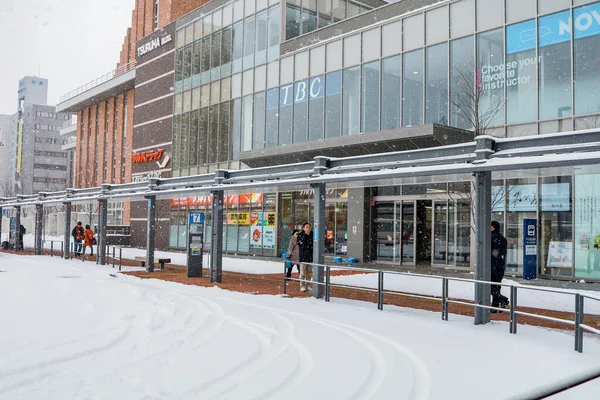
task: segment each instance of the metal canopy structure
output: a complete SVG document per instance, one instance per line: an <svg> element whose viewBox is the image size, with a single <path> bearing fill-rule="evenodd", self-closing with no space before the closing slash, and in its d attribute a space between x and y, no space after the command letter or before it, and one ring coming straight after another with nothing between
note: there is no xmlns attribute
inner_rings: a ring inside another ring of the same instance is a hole
<svg viewBox="0 0 600 400"><path fill-rule="evenodd" d="M400 180L414 183L423 177L431 181L472 181L475 189L474 206L475 233L477 245L475 249L475 279L489 281L491 276L490 262L491 182L493 173L496 178L527 172L529 176L536 176L546 169L558 175L593 173L600 173L600 129L589 130L521 138L499 138L480 136L471 142L433 148L339 158L319 156L310 161L292 164L237 170L218 170L210 174L162 179L152 179L148 182L113 185L105 184L99 187L80 189L68 189L64 191L0 199L0 208L16 208L19 224L21 207L35 206L39 209L45 205L64 204L69 211L72 204L98 202L100 213L98 253L100 264L105 264L106 222L107 200L148 200L147 254L146 263L148 271L153 271L155 223L155 200L212 193L213 199L213 221L223 221L223 194L254 190L286 190L310 187L314 189L315 208L314 227L324 226L325 193L327 187L363 187L394 184ZM214 254L211 260L211 280L221 281L222 249L221 240L223 227L221 223L213 225L211 244ZM315 229L313 261L318 265L324 262L324 237ZM475 299L477 304L490 305L489 285L477 285ZM474 323L479 324L489 322L489 309L478 308ZM315 283L313 290L314 297L323 297L323 287ZM66 227L64 250L68 253L70 233ZM316 267L315 276L319 281L324 274ZM37 212L39 219L43 213Z"/></svg>

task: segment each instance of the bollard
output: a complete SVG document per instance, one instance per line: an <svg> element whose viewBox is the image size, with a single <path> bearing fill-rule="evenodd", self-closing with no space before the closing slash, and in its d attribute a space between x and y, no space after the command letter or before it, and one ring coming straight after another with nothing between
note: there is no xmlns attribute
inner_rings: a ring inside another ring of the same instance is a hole
<svg viewBox="0 0 600 400"><path fill-rule="evenodd" d="M65 257L64 246L64 241L59 242L61 243L61 257L63 258Z"/></svg>
<svg viewBox="0 0 600 400"><path fill-rule="evenodd" d="M447 278L442 278L442 320L447 321L448 321L448 298L449 282Z"/></svg>
<svg viewBox="0 0 600 400"><path fill-rule="evenodd" d="M516 312L517 300L517 287L515 286L511 286L510 291L510 324L509 326L511 335L512 334L516 334L517 332L517 316L515 312Z"/></svg>
<svg viewBox="0 0 600 400"><path fill-rule="evenodd" d="M115 266L115 255L116 249L113 245L112 260L112 267L114 270Z"/></svg>
<svg viewBox="0 0 600 400"><path fill-rule="evenodd" d="M326 266L326 272L325 291L325 301L328 302L330 301L330 266Z"/></svg>
<svg viewBox="0 0 600 400"><path fill-rule="evenodd" d="M384 275L384 271L379 271L378 274L378 308L379 310L383 310L383 297Z"/></svg>
<svg viewBox="0 0 600 400"><path fill-rule="evenodd" d="M287 269L286 261L284 259L283 266L283 292L285 296L287 293L287 279L286 275Z"/></svg>
<svg viewBox="0 0 600 400"><path fill-rule="evenodd" d="M53 245L54 241L53 240L49 241L51 242L51 252L50 254L52 258L53 256Z"/></svg>
<svg viewBox="0 0 600 400"><path fill-rule="evenodd" d="M119 248L119 271L121 271L121 266L122 262L121 264L122 256L122 248Z"/></svg>
<svg viewBox="0 0 600 400"><path fill-rule="evenodd" d="M575 351L582 353L583 349L583 330L580 325L583 324L584 308L584 298L581 294L577 293L575 296L575 329L574 336L575 334Z"/></svg>

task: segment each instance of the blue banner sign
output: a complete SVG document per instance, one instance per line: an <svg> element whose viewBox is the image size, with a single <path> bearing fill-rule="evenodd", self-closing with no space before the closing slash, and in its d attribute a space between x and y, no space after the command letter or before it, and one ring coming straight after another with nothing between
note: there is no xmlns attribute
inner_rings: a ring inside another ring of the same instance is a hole
<svg viewBox="0 0 600 400"><path fill-rule="evenodd" d="M523 225L523 278L527 280L536 279L537 275L537 219L523 218Z"/></svg>
<svg viewBox="0 0 600 400"><path fill-rule="evenodd" d="M546 16L538 19L537 38L536 34L535 20L531 20L516 24L507 26L506 31L506 38L507 54L511 54L523 51L535 49L537 39L539 40L539 47L543 47L551 45L570 41L572 33L574 32L574 39L579 39L600 34L600 2L573 9L573 18L569 10Z"/></svg>

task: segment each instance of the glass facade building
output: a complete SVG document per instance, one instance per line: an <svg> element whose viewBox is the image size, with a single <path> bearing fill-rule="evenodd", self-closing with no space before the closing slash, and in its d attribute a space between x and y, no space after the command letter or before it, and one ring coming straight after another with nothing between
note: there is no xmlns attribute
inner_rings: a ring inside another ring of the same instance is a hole
<svg viewBox="0 0 600 400"><path fill-rule="evenodd" d="M444 125L505 138L600 127L600 2L583 0L474 0L442 1L411 11L409 0L393 4L311 0L239 0L226 3L179 27L176 34L173 142L173 176L210 172L217 168L243 168L249 155L289 146L291 153L313 143L332 143L339 138L400 130L426 124ZM572 175L495 181L493 218L499 220L509 242L508 269L520 274L523 262L523 220L536 219L538 226L538 272L542 274L600 279L600 263L595 263L595 231L584 232L583 208L593 216L600 199L585 182L595 177ZM471 227L470 184L452 182L442 185L408 185L369 189L367 215L370 221L369 244L361 253L365 261L470 267ZM226 232L227 251L273 254L285 252L286 238L294 226L311 219L311 193L265 193L259 206L231 202L231 213L249 213L248 228L264 225L263 217L250 214L276 213L275 247L249 248L252 235L238 223ZM335 189L327 198L329 253L347 254L349 201ZM171 220L171 245L180 248L179 235L191 205L175 202Z"/></svg>

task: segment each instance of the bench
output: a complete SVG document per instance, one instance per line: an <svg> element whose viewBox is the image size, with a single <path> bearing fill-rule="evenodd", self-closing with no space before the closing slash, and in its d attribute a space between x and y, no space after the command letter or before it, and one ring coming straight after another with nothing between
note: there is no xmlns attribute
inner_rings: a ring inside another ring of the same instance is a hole
<svg viewBox="0 0 600 400"><path fill-rule="evenodd" d="M164 270L164 265L172 262L170 258L160 258L157 260L161 267L159 268L162 270ZM146 265L146 257L137 256L136 258L135 256L135 261L139 261L141 263L141 267L145 267Z"/></svg>

